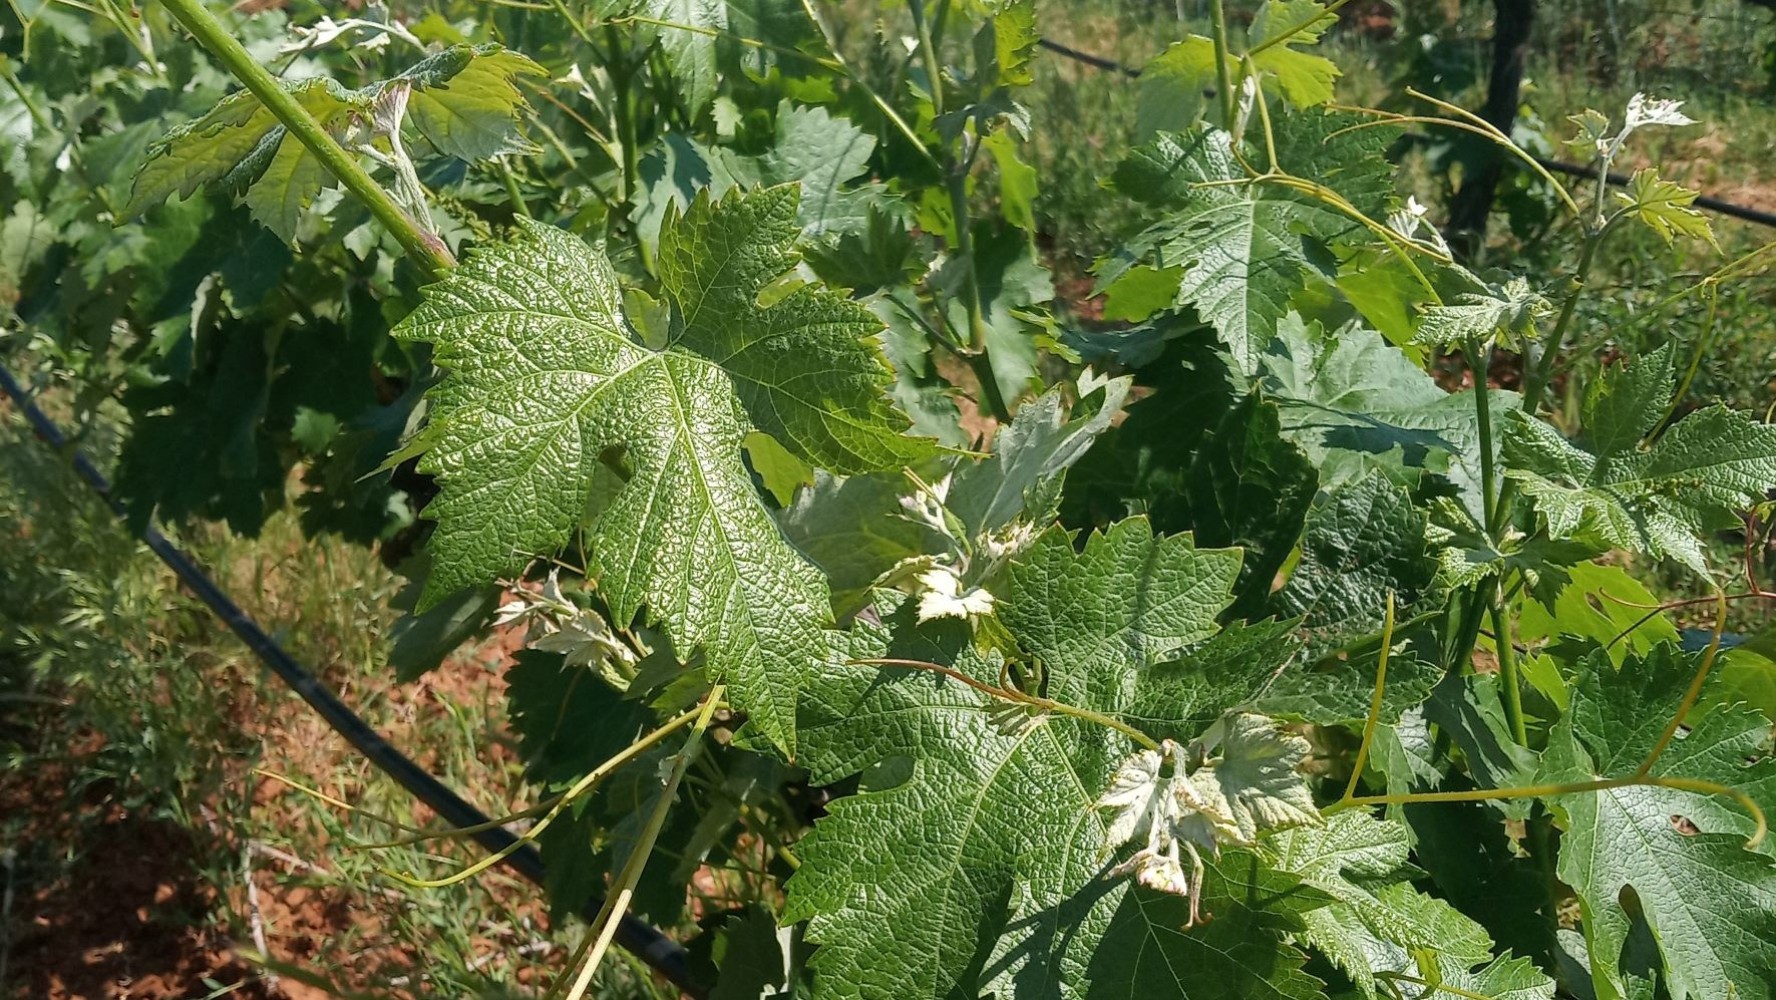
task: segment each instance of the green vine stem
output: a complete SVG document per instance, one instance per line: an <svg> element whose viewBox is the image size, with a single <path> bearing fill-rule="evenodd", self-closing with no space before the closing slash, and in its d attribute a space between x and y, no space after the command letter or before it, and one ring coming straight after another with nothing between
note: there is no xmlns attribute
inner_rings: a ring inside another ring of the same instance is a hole
<svg viewBox="0 0 1776 1000"><path fill-rule="evenodd" d="M199 0L161 0L169 13L274 115L296 139L306 146L338 181L366 204L374 218L390 231L427 274L434 279L454 267L456 261L442 241L417 224L338 142L260 65Z"/></svg>
<svg viewBox="0 0 1776 1000"><path fill-rule="evenodd" d="M1474 397L1480 452L1483 519L1488 531L1492 531L1495 523L1496 507L1499 499L1490 402L1490 363L1492 346L1490 340L1483 341L1479 338L1468 338L1465 348L1474 382Z"/></svg>
<svg viewBox="0 0 1776 1000"><path fill-rule="evenodd" d="M1353 807L1449 802L1472 802L1547 797L1610 790L1627 787L1660 787L1733 798L1754 821L1754 830L1745 845L1748 850L1759 847L1769 832L1764 811L1748 794L1718 783L1684 777L1650 775L1651 769L1670 744L1700 696L1719 649L1725 622L1725 596L1717 594L1717 611L1714 638L1666 731L1632 775L1581 782L1559 783L1501 788L1354 796L1382 708L1386 677L1386 656L1381 658L1354 773L1343 796L1320 811L1327 816Z"/></svg>
<svg viewBox="0 0 1776 1000"><path fill-rule="evenodd" d="M927 671L949 678L996 699L1028 706L1039 710L1068 715L1112 729L1129 737L1145 749L1157 750L1160 744L1147 734L1109 715L1026 693L1011 687L988 684L948 667L926 661L898 658L864 658L847 661L847 665L900 667Z"/></svg>
<svg viewBox="0 0 1776 1000"><path fill-rule="evenodd" d="M1716 589L1716 614L1711 641L1699 663L1698 668L1676 712L1636 772L1637 776L1646 776L1675 737L1699 698L1718 655L1724 633L1727 605L1724 593Z"/></svg>
<svg viewBox="0 0 1776 1000"><path fill-rule="evenodd" d="M958 160L949 142L942 146L942 171L956 237L956 248L964 264L961 298L966 313L968 328L966 357L980 385L983 399L995 419L1002 423L1010 422L1011 414L999 388L988 350L987 333L973 244L971 219L966 186L968 156ZM940 57L923 0L908 0L908 9L914 23L925 71L934 117L941 117L945 111ZM947 7L939 13L940 23Z"/></svg>
<svg viewBox="0 0 1776 1000"><path fill-rule="evenodd" d="M1382 644L1378 656L1377 677L1357 754L1354 761L1351 775L1342 798L1347 801L1354 797L1368 760L1383 704L1387 671L1395 625L1395 593L1390 590L1387 595L1384 619Z"/></svg>
<svg viewBox="0 0 1776 1000"><path fill-rule="evenodd" d="M1499 668L1500 683L1503 688L1505 714L1514 740L1520 745L1528 747L1527 725L1522 705L1521 682L1512 635L1513 633L1510 612L1503 597L1503 580L1493 580L1494 595L1489 611L1494 631L1494 646Z"/></svg>
<svg viewBox="0 0 1776 1000"><path fill-rule="evenodd" d="M1361 806L1392 805L1450 802L1472 802L1549 797L1611 790L1628 787L1659 787L1731 798L1741 806L1754 822L1754 831L1745 843L1746 850L1754 850L1761 846L1769 830L1763 809L1748 795L1736 789L1710 781L1672 776L1628 775L1582 782L1558 783L1502 788L1372 795L1340 800L1320 810L1324 816Z"/></svg>
<svg viewBox="0 0 1776 1000"><path fill-rule="evenodd" d="M1690 363L1669 405L1660 420L1642 439L1649 442L1659 437L1677 418L1712 343L1718 317L1718 283L1711 278L1703 282L1707 305L1706 318Z"/></svg>
<svg viewBox="0 0 1776 1000"><path fill-rule="evenodd" d="M725 686L716 685L706 696L695 718L695 723L685 745L675 757L672 769L639 837L636 841L588 932L592 945L568 994L568 1000L581 1000L604 956L629 905L687 769L701 750L704 735L725 692Z"/></svg>
<svg viewBox="0 0 1776 1000"><path fill-rule="evenodd" d="M604 762L579 780L565 793L558 797L542 819L511 844L452 875L436 880L417 879L409 875L385 869L385 874L411 887L425 889L440 888L462 882L497 864L537 838L570 805L615 771L693 720L701 717L699 710L692 710L675 717ZM398 841L376 846L401 846L406 841Z"/></svg>
<svg viewBox="0 0 1776 1000"><path fill-rule="evenodd" d="M1223 0L1211 0L1209 7L1216 65L1218 97L1221 105L1223 130L1232 131L1235 118L1236 98L1231 66L1231 56Z"/></svg>
<svg viewBox="0 0 1776 1000"><path fill-rule="evenodd" d="M1566 336L1576 312L1577 305L1586 288L1585 284L1595 260L1598 249L1608 231L1607 226L1588 236L1584 242L1579 262L1571 280L1572 284L1555 324L1542 348L1541 355L1530 368L1530 374L1524 385L1521 409L1527 413L1535 413L1545 390L1552 378L1554 367L1562 351Z"/></svg>

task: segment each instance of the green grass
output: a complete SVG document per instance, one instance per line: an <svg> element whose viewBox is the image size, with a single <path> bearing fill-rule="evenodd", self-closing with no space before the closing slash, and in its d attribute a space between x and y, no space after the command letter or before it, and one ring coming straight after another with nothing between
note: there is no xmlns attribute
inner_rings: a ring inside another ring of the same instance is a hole
<svg viewBox="0 0 1776 1000"><path fill-rule="evenodd" d="M385 850L355 850L351 844L390 839L397 832L253 774L259 767L350 801L361 809L416 826L435 822L430 813L354 753L268 672L124 530L48 448L32 439L16 412L0 409L0 676L0 784L37 799L28 809L0 809L0 852L13 851L7 873L17 902L0 941L0 956L24 939L35 893L67 893L127 862L101 834L119 824L167 824L190 833L189 857L157 859L156 877L191 887L209 906L155 909L150 924L186 924L251 950L256 922L279 963L345 996L508 996L554 980L582 930L551 930L540 890L498 871L447 889L410 890L384 875L383 868L437 877L480 855L451 840ZM492 814L515 810L532 801L514 757L503 751L503 697L495 688L496 655L447 667L435 678L398 688L382 657L395 580L367 550L302 537L293 515L278 515L258 539L236 539L217 528L194 528L179 538L227 591L370 722L450 785ZM631 966L609 962L598 996L667 996ZM21 954L0 977L0 997L35 995ZM73 902L96 911L114 902L100 896ZM104 454L103 422L85 446ZM140 954L133 964L142 974L162 955Z"/></svg>

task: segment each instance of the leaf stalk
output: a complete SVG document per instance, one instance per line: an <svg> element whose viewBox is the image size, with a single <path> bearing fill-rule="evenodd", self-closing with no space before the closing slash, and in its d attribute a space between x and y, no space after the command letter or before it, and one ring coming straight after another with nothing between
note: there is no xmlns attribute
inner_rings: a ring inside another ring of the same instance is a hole
<svg viewBox="0 0 1776 1000"><path fill-rule="evenodd" d="M365 170L362 165L333 138L320 123L263 68L199 0L161 0L169 13L284 125L290 134L303 144L341 184L365 203L374 218L392 233L429 278L437 278L455 266L456 261L441 239L422 228Z"/></svg>

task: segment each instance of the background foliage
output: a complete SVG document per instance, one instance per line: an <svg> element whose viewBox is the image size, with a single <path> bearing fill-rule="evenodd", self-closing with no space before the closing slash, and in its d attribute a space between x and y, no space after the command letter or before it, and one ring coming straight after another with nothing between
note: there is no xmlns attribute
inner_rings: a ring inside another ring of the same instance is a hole
<svg viewBox="0 0 1776 1000"><path fill-rule="evenodd" d="M1772 26L1754 5L1710 0L1682 19L1614 0L1539 4L1516 147L1587 162L1640 176L1624 195L1511 169L1479 251L1456 264L1434 223L1500 144L1448 124L1485 86L1487 19L1480 5L1136 4L1046 10L1026 2L447 4L228 11L222 25L340 153L316 154L289 115L236 86L246 63L190 39L193 6L12 2L0 15L0 291L11 367L29 369L112 469L133 521L184 525L220 564L271 545L359 580L353 621L313 650L413 682L468 647L503 670L507 720L455 726L456 753L494 746L488 797L516 807L570 793L523 818L549 858L557 943L505 892L444 889L450 841L342 850L391 836L369 791L344 815L310 802L337 883L420 903L395 920L438 990L487 992L584 970L614 996L663 990L632 965L569 957L571 911L605 891L687 942L712 996L1763 996L1776 984L1776 883L1759 813L1769 794L1768 495L1776 480L1762 236L1688 209L1686 187L1761 203ZM5 613L8 683L24 705L80 703L79 722L21 715L16 758L30 764L84 722L108 748L82 765L131 812L164 810L247 857L264 841L240 799L251 732L187 756L245 708L166 656L168 615L117 543L85 529L54 468L20 456L6 578L32 600ZM1051 61L1043 36L1144 67L1140 78ZM1655 119L1626 136L1631 94L1688 99ZM292 637L325 611L294 601Z"/></svg>

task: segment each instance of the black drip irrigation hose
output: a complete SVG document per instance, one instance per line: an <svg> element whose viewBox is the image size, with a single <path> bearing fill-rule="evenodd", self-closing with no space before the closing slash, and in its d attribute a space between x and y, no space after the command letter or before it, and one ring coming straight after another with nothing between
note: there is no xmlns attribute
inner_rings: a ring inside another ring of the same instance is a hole
<svg viewBox="0 0 1776 1000"><path fill-rule="evenodd" d="M489 824L488 817L389 743L278 644L253 619L240 609L188 555L149 523L142 531L139 539L274 672L356 750L451 825L459 829ZM677 942L646 922L625 913L614 940L686 994L701 999L707 990L692 977L686 952ZM41 410L4 364L0 364L0 388L19 408L36 434L58 452L71 455L74 470L121 520L127 514L102 473L81 452L69 448L61 429ZM545 885L545 866L539 853L527 844L504 859L504 865L537 886ZM496 853L513 845L518 838L504 828L495 827L472 834L472 839L485 850ZM595 897L583 911L590 920L604 903Z"/></svg>
<svg viewBox="0 0 1776 1000"><path fill-rule="evenodd" d="M1105 57L1081 51L1045 38L1038 38L1039 46L1071 60L1102 70L1116 72L1132 79L1140 77L1142 70ZM1752 223L1776 228L1776 214L1705 195L1698 195L1692 203L1697 207ZM1549 171L1582 178L1594 179L1597 175L1597 168L1534 156L1535 161ZM1631 177L1611 172L1606 175L1607 184L1623 188L1631 183ZM1419 141L1424 136L1414 136Z"/></svg>

